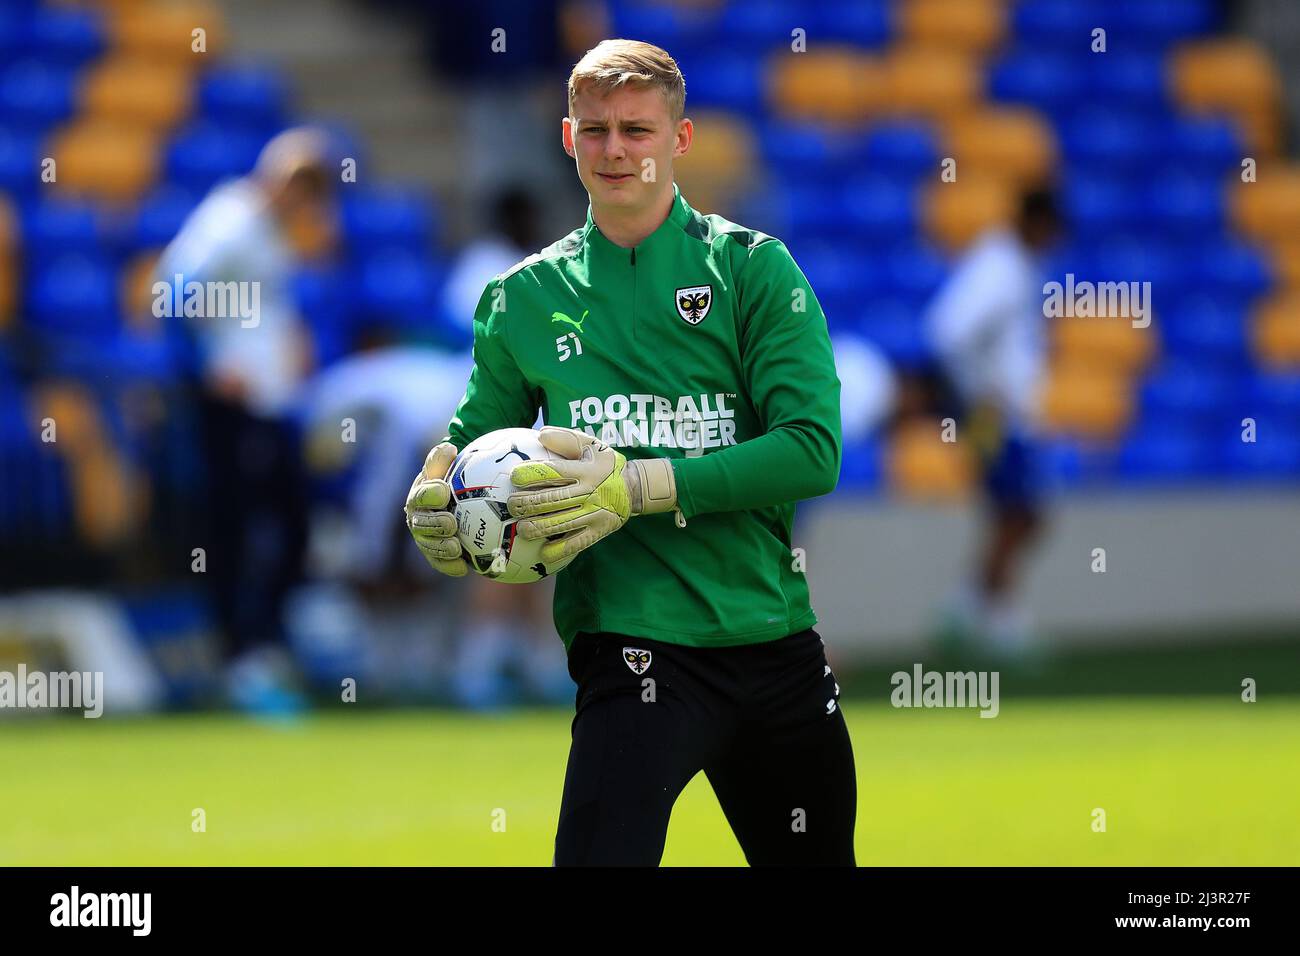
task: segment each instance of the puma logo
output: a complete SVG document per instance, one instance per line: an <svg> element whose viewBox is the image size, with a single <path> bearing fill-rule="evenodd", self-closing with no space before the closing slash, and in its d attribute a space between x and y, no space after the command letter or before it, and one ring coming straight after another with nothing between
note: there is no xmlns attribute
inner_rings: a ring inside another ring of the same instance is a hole
<svg viewBox="0 0 1300 956"><path fill-rule="evenodd" d="M566 314L559 312L553 312L551 319L552 322L561 322L569 324L575 327L579 333L583 333L582 323L590 310L585 310L579 320L574 320Z"/></svg>

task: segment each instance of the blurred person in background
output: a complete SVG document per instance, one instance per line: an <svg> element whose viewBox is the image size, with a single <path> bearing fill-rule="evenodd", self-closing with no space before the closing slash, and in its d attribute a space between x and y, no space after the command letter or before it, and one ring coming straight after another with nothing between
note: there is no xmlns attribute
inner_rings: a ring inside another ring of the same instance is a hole
<svg viewBox="0 0 1300 956"><path fill-rule="evenodd" d="M189 217L161 257L158 274L180 300L186 283L240 283L254 308L252 316L205 316L188 320L200 357L199 386L204 453L208 470L206 573L228 661L226 689L230 702L241 709L269 714L294 712L301 706L284 646L282 613L285 596L301 575L307 526L303 497L300 439L293 415L300 388L313 363L310 334L298 314L289 282L299 259L290 236L305 221L320 227L331 222L332 175L326 136L306 127L281 132L265 146L249 176L217 185Z"/></svg>
<svg viewBox="0 0 1300 956"><path fill-rule="evenodd" d="M1014 225L985 232L966 251L928 309L924 324L939 365L940 391L951 400L950 412L958 423L958 439L972 447L990 510L989 526L977 560L974 576L952 603L946 636L957 644L973 640L1002 655L1016 658L1032 651L1032 622L1017 593L1023 559L1043 528L1044 475L1037 426L1039 389L1046 363L1042 257L1061 233L1055 195L1045 188L1023 192Z"/></svg>
<svg viewBox="0 0 1300 956"><path fill-rule="evenodd" d="M420 468L428 447L442 435L454 414L473 366L471 351L452 352L388 343L356 353L320 372L309 385L304 403L309 459L316 471L334 470L351 451L356 453L360 467L348 501L348 520L337 573L366 601L372 628L404 597L403 586L414 580L422 587L428 580L411 578L407 558L421 569L427 567L407 535L403 511L392 507L409 486L411 472ZM517 671L531 700L552 703L567 702L574 690L561 647L549 622L550 582L541 587L502 588L484 579L474 579L452 635L453 655L447 676L452 700L464 707L485 711L514 703L519 696L507 673ZM340 425L348 417L356 422L357 443L340 442ZM489 281L504 268L486 273L479 285ZM421 634L420 639L443 638L443 634Z"/></svg>

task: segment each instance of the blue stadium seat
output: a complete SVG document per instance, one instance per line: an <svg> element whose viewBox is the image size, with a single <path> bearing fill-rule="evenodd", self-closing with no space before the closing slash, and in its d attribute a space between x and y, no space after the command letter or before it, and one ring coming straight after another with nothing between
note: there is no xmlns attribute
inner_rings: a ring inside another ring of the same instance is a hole
<svg viewBox="0 0 1300 956"><path fill-rule="evenodd" d="M1173 239L1222 232L1225 220L1225 198L1220 177L1214 174L1199 175L1175 170L1158 170L1151 176L1146 206L1147 227L1162 229Z"/></svg>
<svg viewBox="0 0 1300 956"><path fill-rule="evenodd" d="M97 206L87 201L62 198L46 198L42 196L19 206L23 247L29 264L42 261L63 253L99 254L107 241L108 235L103 216Z"/></svg>
<svg viewBox="0 0 1300 956"><path fill-rule="evenodd" d="M888 294L912 301L927 299L938 291L949 272L949 263L934 247L926 243L901 241L888 247L885 258Z"/></svg>
<svg viewBox="0 0 1300 956"><path fill-rule="evenodd" d="M44 154L41 148L41 136L29 130L16 129L0 126L0 191L23 197L29 196L40 187L40 162Z"/></svg>
<svg viewBox="0 0 1300 956"><path fill-rule="evenodd" d="M1214 362L1172 358L1163 361L1146 379L1140 388L1143 417L1149 416L1154 420L1191 426L1212 421L1220 422L1240 418L1239 411L1246 406L1245 397L1250 377L1229 370Z"/></svg>
<svg viewBox="0 0 1300 956"><path fill-rule="evenodd" d="M1152 156L1160 151L1159 127L1153 124L1149 115L1120 109L1095 107L1077 111L1063 122L1061 132L1062 149L1072 162L1099 167L1111 171L1128 170L1145 171L1149 166Z"/></svg>
<svg viewBox="0 0 1300 956"><path fill-rule="evenodd" d="M1200 242L1194 261L1200 286L1237 296L1244 300L1248 300L1267 291L1273 284L1272 268L1267 257L1257 249L1235 238L1210 237Z"/></svg>
<svg viewBox="0 0 1300 956"><path fill-rule="evenodd" d="M1223 173L1239 169L1241 160L1246 155L1239 130L1234 120L1223 117L1204 117L1174 116L1164 123L1161 134L1164 162L1168 165L1209 173Z"/></svg>
<svg viewBox="0 0 1300 956"><path fill-rule="evenodd" d="M1087 84L1092 100L1108 100L1117 106L1148 111L1168 110L1165 58L1143 51L1114 51L1091 57L1088 62Z"/></svg>
<svg viewBox="0 0 1300 956"><path fill-rule="evenodd" d="M1140 2L1111 2L1113 19L1125 38L1140 38L1141 42L1162 45L1208 33L1221 26L1220 5L1213 0L1140 0Z"/></svg>
<svg viewBox="0 0 1300 956"><path fill-rule="evenodd" d="M176 236L185 220L196 207L199 200L195 193L175 185L165 185L145 196L133 210L127 232L127 244L134 249L142 249L166 245Z"/></svg>
<svg viewBox="0 0 1300 956"><path fill-rule="evenodd" d="M433 260L406 245L373 250L361 259L358 272L358 310L367 321L379 321L406 326L422 315L431 322L438 312L443 272Z"/></svg>
<svg viewBox="0 0 1300 956"><path fill-rule="evenodd" d="M836 490L862 493L876 490L881 486L883 474L883 449L881 443L873 438L864 441L847 443L843 446L840 474Z"/></svg>
<svg viewBox="0 0 1300 956"><path fill-rule="evenodd" d="M759 150L764 160L776 175L791 182L826 176L841 176L854 172L865 159L868 140L861 131L836 129L819 123L773 119L758 125Z"/></svg>
<svg viewBox="0 0 1300 956"><path fill-rule="evenodd" d="M1174 482L1215 476L1220 441L1200 430L1170 419L1152 419L1142 423L1127 435L1120 449L1117 462L1119 476L1137 482L1153 481Z"/></svg>
<svg viewBox="0 0 1300 956"><path fill-rule="evenodd" d="M991 66L988 79L988 88L991 96L996 100L1034 105L1051 114L1057 114L1079 101L1087 93L1086 74L1088 63L1080 57L1066 57L1048 50L1020 48L1005 54Z"/></svg>
<svg viewBox="0 0 1300 956"><path fill-rule="evenodd" d="M36 9L27 24L27 50L49 62L78 65L100 56L107 46L108 39L102 15L97 10L73 9L45 3Z"/></svg>
<svg viewBox="0 0 1300 956"><path fill-rule="evenodd" d="M1249 479L1271 480L1300 477L1300 431L1272 428L1269 423L1261 423L1256 426L1255 441L1247 442L1242 440L1240 433L1231 435L1223 440L1220 450L1220 456L1230 474Z"/></svg>
<svg viewBox="0 0 1300 956"><path fill-rule="evenodd" d="M1096 3L1079 2L1075 0L1021 0L1012 8L1010 32L1021 41L1036 44L1058 44L1062 46L1082 45L1082 49L1087 50L1092 28L1105 25L1103 12Z"/></svg>
<svg viewBox="0 0 1300 956"><path fill-rule="evenodd" d="M1300 373L1261 371L1251 381L1248 389L1246 403L1248 412L1260 421L1269 420L1281 428L1294 432L1300 432Z"/></svg>
<svg viewBox="0 0 1300 956"><path fill-rule="evenodd" d="M71 118L76 108L77 82L76 68L65 65L55 65L32 59L26 59L12 64L0 70L0 122L41 130Z"/></svg>
<svg viewBox="0 0 1300 956"><path fill-rule="evenodd" d="M349 270L337 267L315 266L301 269L294 279L293 288L300 312L312 331L316 346L317 357L322 365L327 365L343 357L351 348L356 330L354 316L356 289Z"/></svg>
<svg viewBox="0 0 1300 956"><path fill-rule="evenodd" d="M756 57L727 52L720 52L716 48L696 54L688 51L678 61L685 76L690 76L688 100L691 108L707 107L726 110L751 116L761 113L764 107L763 62Z"/></svg>
<svg viewBox="0 0 1300 956"><path fill-rule="evenodd" d="M284 127L288 97L286 81L278 70L263 64L226 62L205 70L199 78L197 90L197 103L204 117L217 122L275 130Z"/></svg>
<svg viewBox="0 0 1300 956"><path fill-rule="evenodd" d="M1144 197L1145 189L1130 178L1087 169L1077 169L1062 177L1061 204L1066 219L1077 236L1088 237L1134 231L1141 228L1145 221Z"/></svg>
<svg viewBox="0 0 1300 956"><path fill-rule="evenodd" d="M1157 308L1157 319L1164 352L1173 357L1201 361L1216 362L1221 365L1246 367L1250 361L1247 333L1246 307L1233 297L1194 293Z"/></svg>
<svg viewBox="0 0 1300 956"><path fill-rule="evenodd" d="M220 180L245 174L252 169L267 138L264 133L207 122L199 122L186 127L174 136L166 150L164 161L165 179L197 194L205 194Z"/></svg>
<svg viewBox="0 0 1300 956"><path fill-rule="evenodd" d="M878 124L864 137L863 159L870 170L894 177L905 176L914 177L933 173L938 167L940 153L934 129L929 124L921 122L897 121Z"/></svg>
<svg viewBox="0 0 1300 956"><path fill-rule="evenodd" d="M841 218L856 237L899 239L917 232L919 217L917 190L888 177L867 175L855 178L835 188L839 195L829 211Z"/></svg>
<svg viewBox="0 0 1300 956"><path fill-rule="evenodd" d="M352 249L365 252L380 246L406 246L413 249L429 248L438 232L432 197L420 191L396 186L386 186L380 188L348 189L343 192L341 214L344 239Z"/></svg>
<svg viewBox="0 0 1300 956"><path fill-rule="evenodd" d="M29 265L30 280L24 288L27 319L33 327L45 332L81 335L105 342L119 327L118 272L107 260L73 253L39 261Z"/></svg>

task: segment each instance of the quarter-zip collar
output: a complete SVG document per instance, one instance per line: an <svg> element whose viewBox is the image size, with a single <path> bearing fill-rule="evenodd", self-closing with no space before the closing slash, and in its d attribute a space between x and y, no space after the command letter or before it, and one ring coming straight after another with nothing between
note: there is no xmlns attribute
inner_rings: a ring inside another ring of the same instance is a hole
<svg viewBox="0 0 1300 956"><path fill-rule="evenodd" d="M657 247L674 241L692 215L692 211L681 195L678 185L673 183L674 197L668 216L654 231L635 247L627 248L616 245L602 234L594 222L591 206L588 207L584 238L599 261L609 261L624 264L635 264L638 258Z"/></svg>

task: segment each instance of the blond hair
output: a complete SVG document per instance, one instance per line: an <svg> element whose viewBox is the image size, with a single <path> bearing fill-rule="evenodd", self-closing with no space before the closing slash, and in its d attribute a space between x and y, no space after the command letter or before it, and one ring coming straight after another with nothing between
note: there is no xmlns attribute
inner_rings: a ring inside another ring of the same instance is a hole
<svg viewBox="0 0 1300 956"><path fill-rule="evenodd" d="M685 81L675 60L662 48L646 42L624 39L609 39L601 42L586 53L573 68L568 83L569 112L572 117L579 84L588 83L603 95L625 86L659 89L664 95L671 119L675 122L684 117L685 97Z"/></svg>

